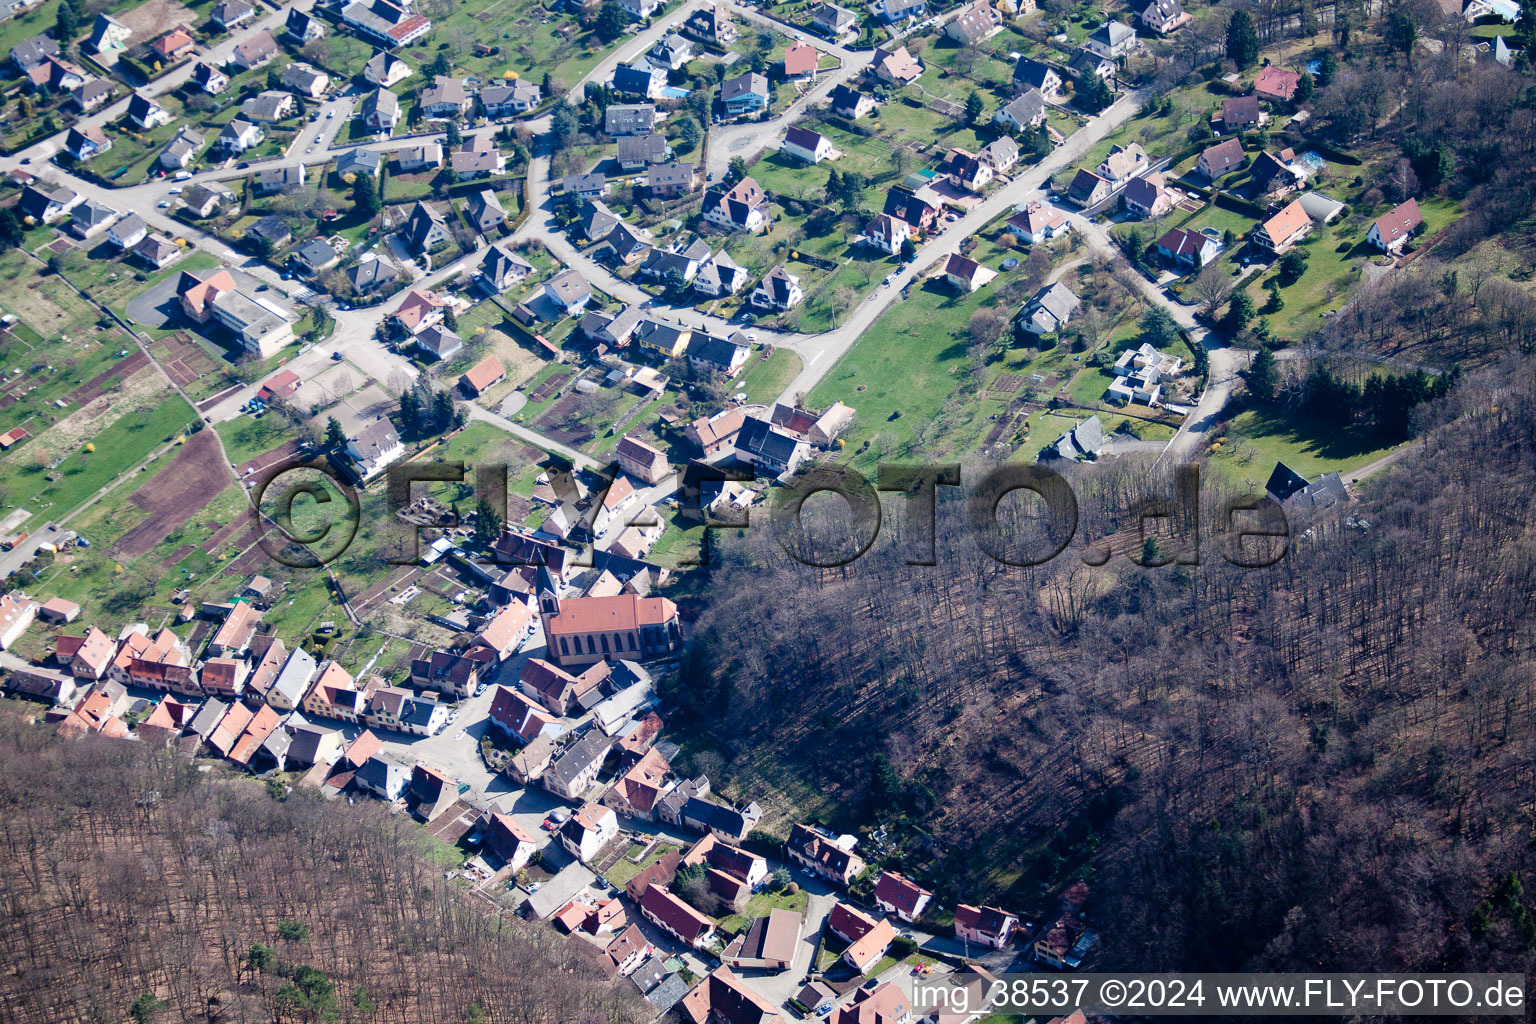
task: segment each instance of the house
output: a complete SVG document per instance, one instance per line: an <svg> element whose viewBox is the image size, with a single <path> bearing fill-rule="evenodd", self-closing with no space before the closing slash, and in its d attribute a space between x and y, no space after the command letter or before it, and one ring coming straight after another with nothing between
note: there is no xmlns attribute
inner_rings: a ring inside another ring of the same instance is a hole
<svg viewBox="0 0 1536 1024"><path fill-rule="evenodd" d="M742 368L750 357L751 349L750 344L740 332L726 338L696 332L688 349L687 356L690 363L721 374L732 379ZM746 271L738 268L744 281Z"/></svg>
<svg viewBox="0 0 1536 1024"><path fill-rule="evenodd" d="M568 315L578 312L585 308L591 298L592 290L590 283L575 269L568 269L545 283L543 293L551 304Z"/></svg>
<svg viewBox="0 0 1536 1024"><path fill-rule="evenodd" d="M112 146L112 140L107 137L100 127L90 124L72 128L66 134L65 147L76 160L83 162L109 150Z"/></svg>
<svg viewBox="0 0 1536 1024"><path fill-rule="evenodd" d="M132 254L135 259L152 269L163 269L180 256L182 250L166 237L156 234L152 234L133 247Z"/></svg>
<svg viewBox="0 0 1536 1024"><path fill-rule="evenodd" d="M696 169L694 165L678 163L652 164L648 170L646 188L650 195L657 198L674 198L692 191L696 182Z"/></svg>
<svg viewBox="0 0 1536 1024"><path fill-rule="evenodd" d="M198 218L205 218L234 199L233 193L224 186L216 182L194 185L186 189L181 197L183 206Z"/></svg>
<svg viewBox="0 0 1536 1024"><path fill-rule="evenodd" d="M295 112L295 98L291 93L279 91L265 91L241 103L241 115L246 121L263 122L275 122L293 116Z"/></svg>
<svg viewBox="0 0 1536 1024"><path fill-rule="evenodd" d="M367 149L355 148L345 152L337 158L336 173L344 177L349 174L378 177L382 169L383 159L379 152Z"/></svg>
<svg viewBox="0 0 1536 1024"><path fill-rule="evenodd" d="M509 251L502 244L489 247L477 271L476 281L487 294L500 294L529 277L534 271L533 266L519 255Z"/></svg>
<svg viewBox="0 0 1536 1024"><path fill-rule="evenodd" d="M297 8L289 8L285 22L285 35L301 46L324 37L325 32L324 23Z"/></svg>
<svg viewBox="0 0 1536 1024"><path fill-rule="evenodd" d="M748 176L729 188L719 185L707 190L703 204L703 215L706 222L731 230L742 229L757 233L767 228L768 196L754 179Z"/></svg>
<svg viewBox="0 0 1536 1024"><path fill-rule="evenodd" d="M1282 195L1299 189L1305 185L1309 170L1305 165L1295 159L1293 150L1286 148L1276 156L1264 151L1255 157L1250 167L1250 176L1262 195L1269 196Z"/></svg>
<svg viewBox="0 0 1536 1024"><path fill-rule="evenodd" d="M1023 87L1032 88L1039 92L1046 101L1058 101L1063 81L1059 73L1044 63L1022 55L1016 63L1012 76L1015 87Z"/></svg>
<svg viewBox="0 0 1536 1024"><path fill-rule="evenodd" d="M656 484L666 477L670 468L664 454L652 446L626 435L619 440L616 451L621 471L648 484Z"/></svg>
<svg viewBox="0 0 1536 1024"><path fill-rule="evenodd" d="M477 397L505 378L506 369L495 356L486 356L473 367L459 377L458 386L466 396L472 398Z"/></svg>
<svg viewBox="0 0 1536 1024"><path fill-rule="evenodd" d="M948 153L943 168L958 186L973 192L981 192L987 183L991 181L994 173L992 167L977 156L962 148L953 148Z"/></svg>
<svg viewBox="0 0 1536 1024"><path fill-rule="evenodd" d="M799 283L799 277L788 272L783 264L772 269L765 275L751 294L750 301L754 307L782 312L792 309L802 301L804 296Z"/></svg>
<svg viewBox="0 0 1536 1024"><path fill-rule="evenodd" d="M466 115L472 108L474 100L464 80L445 76L436 76L433 83L421 92L419 99L420 108L427 117L442 119L455 119Z"/></svg>
<svg viewBox="0 0 1536 1024"><path fill-rule="evenodd" d="M656 122L656 109L654 104L614 104L606 107L604 123L606 133L613 138L629 135L650 134Z"/></svg>
<svg viewBox="0 0 1536 1024"><path fill-rule="evenodd" d="M723 248L700 264L692 283L692 288L701 294L713 297L736 294L745 286L750 277L749 272L734 261Z"/></svg>
<svg viewBox="0 0 1536 1024"><path fill-rule="evenodd" d="M0 650L8 650L32 623L37 618L39 604L18 591L0 596Z"/></svg>
<svg viewBox="0 0 1536 1024"><path fill-rule="evenodd" d="M676 605L664 598L622 594L614 596L560 599L547 591L540 591L540 607L550 660L562 668L587 665L604 660L606 655L626 656L639 661L674 653L681 646L681 633Z"/></svg>
<svg viewBox="0 0 1536 1024"><path fill-rule="evenodd" d="M631 63L615 68L611 84L614 91L621 95L653 99L659 98L667 84L667 68L653 64L643 57Z"/></svg>
<svg viewBox="0 0 1536 1024"><path fill-rule="evenodd" d="M291 650L265 695L266 703L281 711L291 711L298 707L309 690L318 668L313 658L299 646Z"/></svg>
<svg viewBox="0 0 1536 1024"><path fill-rule="evenodd" d="M747 417L740 407L733 407L690 422L685 431L685 437L706 459L731 446Z"/></svg>
<svg viewBox="0 0 1536 1024"><path fill-rule="evenodd" d="M1120 196L1125 209L1134 216L1144 219L1160 217L1172 211L1175 205L1175 196L1164 187L1162 174L1157 173L1137 175L1128 183Z"/></svg>
<svg viewBox="0 0 1536 1024"><path fill-rule="evenodd" d="M837 1009L828 1019L828 1024L897 1024L916 1020L914 1012L904 991L894 981L872 986L867 982L856 990L852 1001ZM974 1013L935 1010L931 1015L924 1017L924 1021L941 1021L945 1024L959 1024L974 1017ZM987 995L994 989L983 989L978 982L975 999L968 999L963 1004L956 1000L951 1005L963 1005L969 1008L985 1007Z"/></svg>
<svg viewBox="0 0 1536 1024"><path fill-rule="evenodd" d="M995 173L1000 174L1009 170L1019 162L1020 154L1018 146L1011 137L1002 136L985 145L978 155L978 159Z"/></svg>
<svg viewBox="0 0 1536 1024"><path fill-rule="evenodd" d="M206 62L200 62L194 67L191 78L192 82L205 92L211 95L216 95L228 88L229 78L221 70Z"/></svg>
<svg viewBox="0 0 1536 1024"><path fill-rule="evenodd" d="M677 33L668 33L655 43L647 53L651 61L674 71L681 69L693 59L695 54L694 47L690 41Z"/></svg>
<svg viewBox="0 0 1536 1024"><path fill-rule="evenodd" d="M653 819L656 806L672 785L668 780L670 766L666 758L655 748L648 750L612 785L604 796L603 802L619 813L647 820Z"/></svg>
<svg viewBox="0 0 1536 1024"><path fill-rule="evenodd" d="M649 165L663 163L671 156L672 150L664 136L655 133L649 135L624 137L617 140L617 157L620 167L627 171L645 170Z"/></svg>
<svg viewBox="0 0 1536 1024"><path fill-rule="evenodd" d="M526 112L538 106L543 98L541 86L525 79L518 79L511 82L488 85L481 89L479 96L480 103L488 118L497 118Z"/></svg>
<svg viewBox="0 0 1536 1024"><path fill-rule="evenodd" d="M683 33L706 43L724 47L735 41L739 34L736 26L730 16L729 10L723 3L695 9L684 22L682 29Z"/></svg>
<svg viewBox="0 0 1536 1024"><path fill-rule="evenodd" d="M1137 13L1138 20L1143 28L1160 35L1170 34L1191 21L1193 17L1185 11L1179 0L1150 0Z"/></svg>
<svg viewBox="0 0 1536 1024"><path fill-rule="evenodd" d="M861 243L870 247L891 255L898 255L907 241L915 236L915 231L905 221L886 213L881 213L869 222L860 238Z"/></svg>
<svg viewBox="0 0 1536 1024"><path fill-rule="evenodd" d="M279 51L278 47L270 32L263 30L248 37L235 45L231 62L243 70L250 70L264 65L273 59Z"/></svg>
<svg viewBox="0 0 1536 1024"><path fill-rule="evenodd" d="M460 698L471 696L479 686L482 662L447 651L438 650L431 653L429 658L412 658L410 674L412 683L420 688L433 690Z"/></svg>
<svg viewBox="0 0 1536 1024"><path fill-rule="evenodd" d="M248 650L253 636L262 618L262 612L249 603L237 600L209 642L207 650L210 657L242 657Z"/></svg>
<svg viewBox="0 0 1536 1024"><path fill-rule="evenodd" d="M396 163L399 171L403 173L417 173L438 168L442 165L442 146L436 142L429 142L396 151Z"/></svg>
<svg viewBox="0 0 1536 1024"><path fill-rule="evenodd" d="M1068 67L1076 74L1079 82L1083 82L1094 76L1108 81L1116 78L1119 66L1115 60L1105 57L1085 47L1076 50L1068 63Z"/></svg>
<svg viewBox="0 0 1536 1024"><path fill-rule="evenodd" d="M1135 49L1138 44L1135 31L1131 26L1119 21L1109 21L1089 35L1085 43L1087 49L1105 58L1116 59Z"/></svg>
<svg viewBox="0 0 1536 1024"><path fill-rule="evenodd" d="M56 640L55 657L59 664L68 668L76 680L95 681L101 680L108 673L117 645L109 636L93 625L88 628L84 638L61 635Z"/></svg>
<svg viewBox="0 0 1536 1024"><path fill-rule="evenodd" d="M564 733L564 728L529 697L506 686L497 686L488 717L491 725L521 744L528 744L542 735L554 740Z"/></svg>
<svg viewBox="0 0 1536 1024"><path fill-rule="evenodd" d="M27 73L28 80L36 87L64 93L72 93L83 87L89 79L85 72L72 63L60 57L49 55Z"/></svg>
<svg viewBox="0 0 1536 1024"><path fill-rule="evenodd" d="M364 80L377 87L388 88L410 76L412 72L409 65L399 58L385 51L380 51L366 62L363 72Z"/></svg>
<svg viewBox="0 0 1536 1024"><path fill-rule="evenodd" d="M1287 104L1293 101L1300 82L1301 77L1299 73L1285 70L1273 65L1268 65L1261 70L1254 80L1254 90L1258 98L1279 104Z"/></svg>
<svg viewBox="0 0 1536 1024"><path fill-rule="evenodd" d="M883 957L897 935L895 928L888 920L881 918L870 929L851 941L840 959L858 974L865 974ZM895 988L894 984L885 987Z"/></svg>
<svg viewBox="0 0 1536 1024"><path fill-rule="evenodd" d="M746 969L786 970L792 967L804 922L801 915L785 908L772 908L768 914L757 918L727 946L721 957L722 963L729 968Z"/></svg>
<svg viewBox="0 0 1536 1024"><path fill-rule="evenodd" d="M17 70L24 74L43 64L48 57L58 57L61 51L58 42L49 34L43 33L25 40L15 45L10 52L10 60Z"/></svg>
<svg viewBox="0 0 1536 1024"><path fill-rule="evenodd" d="M882 912L893 914L908 924L917 920L932 900L933 894L897 872L884 871L875 885L875 904Z"/></svg>
<svg viewBox="0 0 1536 1024"><path fill-rule="evenodd" d="M204 135L184 125L161 152L157 160L159 166L166 169L184 169L203 147L205 139Z"/></svg>
<svg viewBox="0 0 1536 1024"><path fill-rule="evenodd" d="M620 7L635 20L644 20L649 18L661 4L661 0L620 0Z"/></svg>
<svg viewBox="0 0 1536 1024"><path fill-rule="evenodd" d="M362 766L356 769L353 776L353 785L392 803L404 796L410 780L410 768L376 754L367 759Z"/></svg>
<svg viewBox="0 0 1536 1024"><path fill-rule="evenodd" d="M954 914L954 936L958 941L994 949L1004 949L1020 925L1019 918L994 907L986 906L978 907L961 904L956 907Z"/></svg>
<svg viewBox="0 0 1536 1024"><path fill-rule="evenodd" d="M360 295L392 285L402 277L401 273L386 260L376 258L367 260L362 260L345 271L348 280L354 290Z"/></svg>
<svg viewBox="0 0 1536 1024"><path fill-rule="evenodd" d="M108 228L108 241L119 248L126 250L137 244L148 234L148 226L137 213L131 213Z"/></svg>
<svg viewBox="0 0 1536 1024"><path fill-rule="evenodd" d="M290 769L319 765L329 768L342 759L344 736L339 730L306 722L291 722L286 726L291 738L287 751L287 763Z"/></svg>
<svg viewBox="0 0 1536 1024"><path fill-rule="evenodd" d="M875 0L870 9L883 23L890 24L905 20L919 20L926 17L928 9L926 0Z"/></svg>
<svg viewBox="0 0 1536 1024"><path fill-rule="evenodd" d="M394 427L387 417L381 417L350 435L346 444L346 453L353 461L361 478L366 480L376 475L389 465L404 456L405 452L403 443Z"/></svg>
<svg viewBox="0 0 1536 1024"><path fill-rule="evenodd" d="M876 79L888 85L897 87L909 84L917 80L922 74L923 66L919 60L910 54L905 46L901 46L892 51L882 47L876 49L870 68Z"/></svg>
<svg viewBox="0 0 1536 1024"><path fill-rule="evenodd" d="M961 45L977 45L998 32L1002 26L1002 17L991 5L990 0L978 0L964 8L948 22L945 28L945 35Z"/></svg>
<svg viewBox="0 0 1536 1024"><path fill-rule="evenodd" d="M118 212L94 201L87 201L73 211L69 226L69 231L71 235L82 240L88 240L105 231L118 216Z"/></svg>
<svg viewBox="0 0 1536 1024"><path fill-rule="evenodd" d="M618 820L613 810L600 804L588 802L582 805L560 828L559 837L562 846L581 861L589 863L618 833Z"/></svg>
<svg viewBox="0 0 1536 1024"><path fill-rule="evenodd" d="M298 191L303 187L306 177L306 166L300 163L270 168L262 171L257 176L253 186L254 194L262 196L266 195L289 194Z"/></svg>
<svg viewBox="0 0 1536 1024"><path fill-rule="evenodd" d="M671 893L664 885L652 883L645 891L638 904L642 916L685 946L696 947L707 941L714 933L714 922ZM754 995L766 1012L772 1012L771 1007ZM728 972L728 968L720 967L710 978L714 977L722 971ZM701 1023L709 1019L707 1014L695 1019ZM685 1004L693 993L684 999ZM710 984L708 978L702 985Z"/></svg>
<svg viewBox="0 0 1536 1024"><path fill-rule="evenodd" d="M728 116L738 116L765 110L770 104L770 93L768 79L764 75L754 72L749 72L722 81L720 92L720 100Z"/></svg>
<svg viewBox="0 0 1536 1024"><path fill-rule="evenodd" d="M1367 243L1389 254L1399 254L1408 241L1424 224L1416 199L1410 198L1372 223L1367 235Z"/></svg>
<svg viewBox="0 0 1536 1024"><path fill-rule="evenodd" d="M471 195L467 201L465 215L471 226L481 233L487 233L506 224L507 216L494 190L485 188Z"/></svg>
<svg viewBox="0 0 1536 1024"><path fill-rule="evenodd" d="M291 255L304 273L312 276L338 263L339 256L330 243L321 238L316 237L308 240L295 250Z"/></svg>
<svg viewBox="0 0 1536 1024"><path fill-rule="evenodd" d="M203 664L199 677L201 687L206 694L232 698L239 696L243 692L249 672L249 665L244 661L228 657L208 658Z"/></svg>
<svg viewBox="0 0 1536 1024"><path fill-rule="evenodd" d="M425 254L450 243L452 238L443 213L424 202L418 201L412 208L403 228L402 233L414 252Z"/></svg>
<svg viewBox="0 0 1536 1024"><path fill-rule="evenodd" d="M1200 232L1178 228L1174 228L1165 233L1156 244L1157 253L1166 260L1188 268L1199 269L1214 261L1220 254L1222 246L1219 240Z"/></svg>
<svg viewBox="0 0 1536 1024"><path fill-rule="evenodd" d="M1230 138L1203 151L1197 161L1195 169L1211 183L1244 165L1245 157L1240 140Z"/></svg>
<svg viewBox="0 0 1536 1024"><path fill-rule="evenodd" d="M832 39L837 39L846 34L856 30L859 20L858 16L852 11L832 3L821 3L811 10L811 23L813 27Z"/></svg>
<svg viewBox="0 0 1536 1024"><path fill-rule="evenodd" d="M957 253L949 255L945 268L945 277L949 284L964 293L969 295L997 276L996 272L991 270L968 258Z"/></svg>
<svg viewBox="0 0 1536 1024"><path fill-rule="evenodd" d="M209 20L221 30L230 31L254 17L256 13L255 8L245 0L220 0L210 9Z"/></svg>
<svg viewBox="0 0 1536 1024"><path fill-rule="evenodd" d="M1224 133L1234 133L1260 126L1268 120L1268 114L1261 109L1259 99L1255 94L1237 97L1230 97L1222 100L1222 123Z"/></svg>
<svg viewBox="0 0 1536 1024"><path fill-rule="evenodd" d="M1312 221L1299 201L1293 200L1273 216L1263 222L1252 236L1252 241L1257 245L1277 255L1281 254L1307 235L1312 230Z"/></svg>
<svg viewBox="0 0 1536 1024"><path fill-rule="evenodd" d="M845 84L840 84L834 88L830 98L830 106L833 113L850 120L856 120L872 112L878 105L878 101L873 97Z"/></svg>
<svg viewBox="0 0 1536 1024"><path fill-rule="evenodd" d="M1337 471L1322 476L1310 482L1281 462L1277 462L1265 487L1265 492L1275 501L1285 506L1288 510L1299 509L1309 511L1327 508L1342 501L1349 501L1348 491Z"/></svg>
<svg viewBox="0 0 1536 1024"><path fill-rule="evenodd" d="M1112 184L1099 175L1084 169L1079 169L1069 187L1066 196L1067 200L1077 206L1086 208L1094 206L1110 197L1112 190Z"/></svg>
<svg viewBox="0 0 1536 1024"><path fill-rule="evenodd" d="M853 852L857 841L853 836L835 836L816 825L794 824L785 845L785 853L789 858L815 874L845 888L865 870L865 861Z"/></svg>
<svg viewBox="0 0 1536 1024"><path fill-rule="evenodd" d="M536 842L531 834L511 816L496 812L488 812L485 827L485 847L501 859L507 868L516 873L528 864L537 848Z"/></svg>
<svg viewBox="0 0 1536 1024"><path fill-rule="evenodd" d="M574 675L559 666L541 658L530 658L523 666L519 679L519 686L523 695L545 707L553 715L563 717L594 705L601 699L601 685L611 677L612 670L606 662L597 662L578 675Z"/></svg>
<svg viewBox="0 0 1536 1024"><path fill-rule="evenodd" d="M814 165L833 157L835 151L829 139L817 132L795 126L788 126L785 138L780 150L806 163Z"/></svg>
<svg viewBox="0 0 1536 1024"><path fill-rule="evenodd" d="M1104 160L1097 168L1098 175L1108 181L1117 183L1144 171L1148 165L1148 156L1138 143L1131 143L1128 147L1113 146Z"/></svg>
<svg viewBox="0 0 1536 1024"><path fill-rule="evenodd" d="M612 740L593 728L551 761L541 777L545 788L568 800L580 800L592 786L604 759L612 748Z"/></svg>
<svg viewBox="0 0 1536 1024"><path fill-rule="evenodd" d="M58 734L65 738L75 738L92 734L100 734L115 738L125 738L129 735L127 727L120 717L127 697L120 684L101 684L90 689L58 726Z"/></svg>
<svg viewBox="0 0 1536 1024"><path fill-rule="evenodd" d="M103 13L96 15L88 43L89 49L98 56L106 58L106 63L115 63L117 54L127 50L132 33L130 28L107 14Z"/></svg>
<svg viewBox="0 0 1536 1024"><path fill-rule="evenodd" d="M574 196L588 200L600 198L607 195L608 187L606 176L598 171L593 173L566 176L561 182L562 192L568 196Z"/></svg>
<svg viewBox="0 0 1536 1024"><path fill-rule="evenodd" d="M237 156L259 144L264 137L264 131L259 125L236 116L225 124L216 138L212 148L217 152L226 156Z"/></svg>
<svg viewBox="0 0 1536 1024"><path fill-rule="evenodd" d="M1026 332L1037 335L1041 335L1058 332L1070 322L1081 301L1067 286L1059 281L1040 290L1022 310L1016 320L1017 325Z"/></svg>
<svg viewBox="0 0 1536 1024"><path fill-rule="evenodd" d="M819 68L820 52L812 45L798 40L787 46L782 62L783 77L789 81L794 81L814 78Z"/></svg>
<svg viewBox="0 0 1536 1024"><path fill-rule="evenodd" d="M432 23L425 15L413 13L386 0L353 0L341 8L341 20L367 41L389 49L407 46L431 31Z"/></svg>
<svg viewBox="0 0 1536 1024"><path fill-rule="evenodd" d="M747 419L735 439L735 454L740 461L769 470L776 476L794 472L809 453L809 447L803 440L765 420Z"/></svg>
<svg viewBox="0 0 1536 1024"><path fill-rule="evenodd" d="M191 54L194 50L194 39L183 27L177 27L157 38L150 45L151 51L164 63L173 62Z"/></svg>
<svg viewBox="0 0 1536 1024"><path fill-rule="evenodd" d="M318 99L330 89L330 76L306 63L296 62L285 68L280 79L282 84L297 94L313 99Z"/></svg>
<svg viewBox="0 0 1536 1024"><path fill-rule="evenodd" d="M114 93L114 86L112 81L98 78L85 83L72 97L74 105L82 114L91 112L103 106Z"/></svg>

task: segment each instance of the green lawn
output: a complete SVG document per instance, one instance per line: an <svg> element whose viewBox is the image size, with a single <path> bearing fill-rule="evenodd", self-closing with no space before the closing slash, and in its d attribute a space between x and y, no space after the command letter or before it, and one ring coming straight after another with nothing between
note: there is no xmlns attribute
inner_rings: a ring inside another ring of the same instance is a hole
<svg viewBox="0 0 1536 1024"><path fill-rule="evenodd" d="M1380 458L1391 449L1371 437L1363 436L1357 431L1342 431L1318 423L1305 416L1286 417L1270 410L1248 410L1235 417L1213 465L1235 482L1243 483L1256 490L1261 489L1278 460L1309 479L1334 471L1347 472Z"/></svg>
<svg viewBox="0 0 1536 1024"><path fill-rule="evenodd" d="M757 918L766 915L773 909L786 909L803 915L808 908L809 895L802 889L793 894L765 891L757 893L750 897L738 913L723 918L720 923L721 930L735 934L741 931Z"/></svg>
<svg viewBox="0 0 1536 1024"><path fill-rule="evenodd" d="M284 418L271 412L258 417L243 415L216 425L231 463L237 466L277 447L296 436L296 432Z"/></svg>
<svg viewBox="0 0 1536 1024"><path fill-rule="evenodd" d="M803 363L799 356L789 349L777 349L764 360L761 350L755 351L735 385L736 390L744 391L752 402L772 403L803 369Z"/></svg>

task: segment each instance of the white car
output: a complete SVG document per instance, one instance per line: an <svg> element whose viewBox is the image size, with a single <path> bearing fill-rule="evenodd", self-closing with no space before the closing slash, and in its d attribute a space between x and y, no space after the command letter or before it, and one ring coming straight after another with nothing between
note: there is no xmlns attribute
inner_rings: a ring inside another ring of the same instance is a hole
<svg viewBox="0 0 1536 1024"><path fill-rule="evenodd" d="M183 189L180 187L174 187L168 190L168 194L173 195L177 195L182 193Z"/></svg>
<svg viewBox="0 0 1536 1024"><path fill-rule="evenodd" d="M163 200L158 204L158 208L163 209L168 209L171 205L169 200Z"/></svg>
<svg viewBox="0 0 1536 1024"><path fill-rule="evenodd" d="M331 119L335 117L336 112L334 108L329 110L327 114L327 119Z"/></svg>

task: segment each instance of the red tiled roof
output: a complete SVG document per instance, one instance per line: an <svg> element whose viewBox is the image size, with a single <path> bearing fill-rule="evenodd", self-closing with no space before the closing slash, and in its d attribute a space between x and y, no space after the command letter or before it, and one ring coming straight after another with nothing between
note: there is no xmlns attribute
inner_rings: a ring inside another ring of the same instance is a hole
<svg viewBox="0 0 1536 1024"><path fill-rule="evenodd" d="M502 364L493 356L487 356L461 376L461 381L468 383L476 391L482 391L504 375L506 371Z"/></svg>
<svg viewBox="0 0 1536 1024"><path fill-rule="evenodd" d="M713 922L669 891L664 885L652 884L647 888L640 901L641 909L654 916L686 941L693 942L713 928Z"/></svg>
<svg viewBox="0 0 1536 1024"><path fill-rule="evenodd" d="M901 913L910 915L920 900L926 896L931 898L932 894L897 872L887 871L880 876L875 889L876 900L892 905Z"/></svg>
<svg viewBox="0 0 1536 1024"><path fill-rule="evenodd" d="M851 905L840 902L834 906L828 918L828 925L835 932L849 941L854 941L862 937L876 927L877 921Z"/></svg>
<svg viewBox="0 0 1536 1024"><path fill-rule="evenodd" d="M574 598L561 601L559 611L545 620L545 632L552 636L638 629L645 626L660 626L677 618L676 604L665 598L628 595L617 595L612 597Z"/></svg>
<svg viewBox="0 0 1536 1024"><path fill-rule="evenodd" d="M787 48L785 54L783 62L786 75L793 75L811 73L817 70L820 54L815 47L803 42L797 42Z"/></svg>
<svg viewBox="0 0 1536 1024"><path fill-rule="evenodd" d="M1406 236L1423 223L1421 212L1415 199L1411 198L1376 220L1375 225L1378 234L1384 244L1391 244Z"/></svg>

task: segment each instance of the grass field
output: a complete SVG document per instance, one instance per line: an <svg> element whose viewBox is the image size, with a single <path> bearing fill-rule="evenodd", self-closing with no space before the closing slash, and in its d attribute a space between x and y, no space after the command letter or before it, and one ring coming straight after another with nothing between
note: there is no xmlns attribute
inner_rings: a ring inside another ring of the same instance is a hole
<svg viewBox="0 0 1536 1024"><path fill-rule="evenodd" d="M1260 490L1278 460L1283 462L1308 479L1335 471L1350 471L1385 455L1391 447L1358 432L1340 431L1301 415L1288 417L1266 410L1248 410L1234 418L1221 452L1211 463L1231 479Z"/></svg>
<svg viewBox="0 0 1536 1024"><path fill-rule="evenodd" d="M754 351L742 375L737 379L736 389L747 393L751 401L766 403L774 401L802 370L804 364L797 354L787 349L777 349L764 360L761 351Z"/></svg>
<svg viewBox="0 0 1536 1024"><path fill-rule="evenodd" d="M244 415L217 424L215 428L219 433L230 461L233 465L237 466L277 447L296 436L296 432L286 420L275 414L264 414L261 418Z"/></svg>

